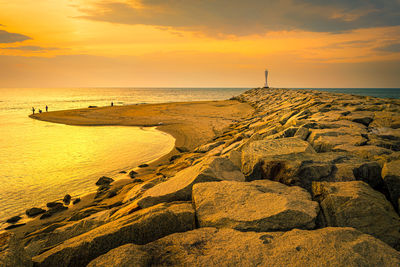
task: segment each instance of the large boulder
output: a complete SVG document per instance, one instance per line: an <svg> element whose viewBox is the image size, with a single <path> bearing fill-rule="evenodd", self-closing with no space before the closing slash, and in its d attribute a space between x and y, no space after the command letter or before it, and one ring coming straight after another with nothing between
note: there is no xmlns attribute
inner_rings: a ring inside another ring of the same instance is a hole
<svg viewBox="0 0 400 267"><path fill-rule="evenodd" d="M294 155L309 153L315 153L314 149L313 149L309 143L303 140L293 137L289 137L291 138L286 138L270 140L260 140L251 142L246 145L242 148L241 158L242 168L243 173L247 176L254 176L257 171L257 167L265 161L276 155L283 155L296 154Z"/></svg>
<svg viewBox="0 0 400 267"><path fill-rule="evenodd" d="M165 203L146 209L141 210L119 219L105 224L83 234L67 240L47 251L33 258L36 266L84 266L93 259L107 252L112 249L127 243L144 244L173 233L187 231L193 229L194 221L194 212L191 203Z"/></svg>
<svg viewBox="0 0 400 267"><path fill-rule="evenodd" d="M361 181L354 181L350 182L313 182L313 198L319 201L322 211L324 223L328 226L339 227L353 227L363 232L374 236L394 247L400 250L400 219L390 203L383 194L374 190L367 184Z"/></svg>
<svg viewBox="0 0 400 267"><path fill-rule="evenodd" d="M227 180L236 181L244 181L244 177L239 168L234 165L229 159L220 157L210 157L195 165L187 168L179 172L174 176L165 182L159 184L151 188L144 193L141 199L138 200L138 205L143 208L149 207L164 202L191 200L192 186L197 183L213 181Z"/></svg>
<svg viewBox="0 0 400 267"><path fill-rule="evenodd" d="M281 125L285 125L288 120L293 116L297 114L300 111L294 110L296 111L290 111L282 116L280 117L279 122Z"/></svg>
<svg viewBox="0 0 400 267"><path fill-rule="evenodd" d="M20 241L18 241L13 233L2 231L4 232L0 232L0 267L29 267L34 265L31 259L25 251Z"/></svg>
<svg viewBox="0 0 400 267"><path fill-rule="evenodd" d="M337 147L345 144L350 145L359 146L367 143L367 139L365 139L359 132L354 132L350 129L346 128L339 128L337 129L313 129L309 135L308 140L312 145L317 152L323 152L334 151Z"/></svg>
<svg viewBox="0 0 400 267"><path fill-rule="evenodd" d="M369 111L354 111L347 114L345 116L341 117L341 119L350 120L350 121L362 124L368 127L369 125L373 120L374 116L373 112Z"/></svg>
<svg viewBox="0 0 400 267"><path fill-rule="evenodd" d="M128 244L114 249L89 263L88 267L100 267L117 266L121 267L136 266L258 266L365 266L400 266L400 254L388 245L369 235L360 232L352 228L327 228L310 231L297 229L287 232L269 232L265 233L249 232L242 232L231 229L200 228L189 232L173 234L143 246Z"/></svg>
<svg viewBox="0 0 400 267"><path fill-rule="evenodd" d="M341 151L350 153L360 157L366 159L372 160L378 158L382 155L388 155L394 152L390 150L385 148L371 145L357 146L350 145L346 144L342 145L339 145L335 147L335 151Z"/></svg>
<svg viewBox="0 0 400 267"><path fill-rule="evenodd" d="M311 200L310 194L305 190L297 186L289 187L280 183L267 180L259 180L251 182L238 182L228 181L201 183L193 186L193 202L195 207L198 223L200 227L215 227L220 228L225 227L243 231L255 231L260 232L282 230L289 230L294 228L307 229L313 229L315 226L315 222L319 209L319 204Z"/></svg>
<svg viewBox="0 0 400 267"><path fill-rule="evenodd" d="M194 152L201 153L205 153L225 143L224 141L216 141L218 142L214 142L210 143L200 146L197 148L196 148Z"/></svg>
<svg viewBox="0 0 400 267"><path fill-rule="evenodd" d="M377 162L369 161L345 152L335 152L287 154L283 153L264 157L255 164L249 175L245 176L247 181L266 179L278 181L287 185L296 185L304 188L311 192L311 185L313 181L329 181L333 182L340 181L348 181L361 180L367 182L375 189L386 193L385 187L381 175L381 167Z"/></svg>
<svg viewBox="0 0 400 267"><path fill-rule="evenodd" d="M129 190L126 194L123 201L124 203L127 202L132 201L136 199L142 195L143 193L144 192L154 186L155 186L155 183L152 181L146 181L146 182L139 184L136 185Z"/></svg>
<svg viewBox="0 0 400 267"><path fill-rule="evenodd" d="M310 130L311 132L307 140L309 141L317 152L327 152L336 150L338 146L347 145L359 146L366 144L368 140L364 137L367 133L366 128L364 125L350 121L344 120L333 121L331 122L321 120Z"/></svg>
<svg viewBox="0 0 400 267"><path fill-rule="evenodd" d="M81 220L69 223L65 225L61 225L60 227L54 226L58 227L51 232L48 228L42 230L37 233L33 233L29 235L26 239L25 245L25 249L31 257L35 256L48 249L66 240L82 234L91 230L103 224L105 224L109 216L110 216L111 210L103 210Z"/></svg>
<svg viewBox="0 0 400 267"><path fill-rule="evenodd" d="M382 170L382 176L389 192L390 197L393 204L397 210L399 210L398 203L400 196L400 160L396 160L384 164L384 166Z"/></svg>
<svg viewBox="0 0 400 267"><path fill-rule="evenodd" d="M374 115L374 121L368 126L377 128L381 127L384 128L388 128L399 129L400 127L400 117L398 112L381 111L377 111Z"/></svg>
<svg viewBox="0 0 400 267"><path fill-rule="evenodd" d="M371 134L367 137L369 137L369 144L377 146L382 147L395 151L400 151L400 129L395 129L383 127L378 127L380 128L372 128L371 130ZM400 117L399 114L398 117Z"/></svg>
<svg viewBox="0 0 400 267"><path fill-rule="evenodd" d="M376 162L366 162L354 167L353 172L354 177L358 180L359 180L363 181L367 183L373 188L379 191L383 191L384 182L383 182L381 174L382 170L381 166Z"/></svg>
<svg viewBox="0 0 400 267"><path fill-rule="evenodd" d="M299 127L295 134L294 133L294 137L301 138L299 139L306 140L308 137L309 133L310 133L308 128L304 127Z"/></svg>

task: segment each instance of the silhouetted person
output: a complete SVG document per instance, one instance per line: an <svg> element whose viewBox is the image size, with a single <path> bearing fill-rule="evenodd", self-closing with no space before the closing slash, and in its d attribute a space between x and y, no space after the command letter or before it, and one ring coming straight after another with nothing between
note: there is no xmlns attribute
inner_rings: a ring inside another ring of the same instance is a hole
<svg viewBox="0 0 400 267"><path fill-rule="evenodd" d="M111 102L111 106L112 108L114 104L112 103L114 102Z"/></svg>
<svg viewBox="0 0 400 267"><path fill-rule="evenodd" d="M43 110L39 109L39 113L42 113L42 111Z"/></svg>
<svg viewBox="0 0 400 267"><path fill-rule="evenodd" d="M48 112L48 106L46 104L45 110L46 108L46 112Z"/></svg>
<svg viewBox="0 0 400 267"><path fill-rule="evenodd" d="M35 114L35 109L36 108L32 107L32 114Z"/></svg>

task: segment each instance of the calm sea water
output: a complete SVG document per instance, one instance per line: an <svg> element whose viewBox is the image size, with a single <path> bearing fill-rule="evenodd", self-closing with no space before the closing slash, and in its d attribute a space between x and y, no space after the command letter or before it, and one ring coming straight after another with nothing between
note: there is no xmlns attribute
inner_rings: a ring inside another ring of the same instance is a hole
<svg viewBox="0 0 400 267"><path fill-rule="evenodd" d="M377 97L382 98L393 98L400 99L400 88L314 88L310 88L313 90L325 91L335 93L345 93L358 95L369 96ZM298 88L301 89L311 89L309 88Z"/></svg>
<svg viewBox="0 0 400 267"><path fill-rule="evenodd" d="M62 125L34 120L28 117L32 107L43 110L47 104L50 111L88 107L90 105L103 106L110 105L111 100L116 105L126 105L140 103L153 103L179 101L214 100L226 99L239 94L246 89L171 89L100 88L44 89L32 89L16 88L14 89L0 89L0 228L2 222L12 216L24 213L25 209L35 206L44 206L47 202L62 198L67 192L73 196L79 196L95 190L95 182L100 176L105 175L112 177L122 170L128 170L144 162L154 160L169 152L173 147L175 141L171 136L151 128L107 126L91 127Z"/></svg>
<svg viewBox="0 0 400 267"><path fill-rule="evenodd" d="M125 105L141 103L153 103L183 101L218 100L227 99L248 89L244 88L98 88L36 89L28 88L0 89L0 225L7 218L24 213L25 209L35 206L43 206L47 202L62 198L67 192L73 196L79 196L95 190L95 181L102 175L114 176L121 170L128 170L144 162L154 160L167 153L173 148L174 140L171 136L153 129L146 128L109 126L97 127L70 126L33 120L27 117L31 112L31 107L44 110L45 105L49 106L50 111L78 108L84 108L90 105L107 106L113 101L115 105ZM326 91L396 98L400 98L400 89L318 89Z"/></svg>

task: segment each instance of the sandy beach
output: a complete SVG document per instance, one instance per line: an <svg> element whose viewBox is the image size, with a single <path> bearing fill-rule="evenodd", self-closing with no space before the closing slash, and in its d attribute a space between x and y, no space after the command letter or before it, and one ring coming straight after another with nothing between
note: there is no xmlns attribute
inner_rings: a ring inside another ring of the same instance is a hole
<svg viewBox="0 0 400 267"><path fill-rule="evenodd" d="M119 125L124 126L154 127L171 135L176 139L175 146L178 150L175 149L155 162L152 162L148 168L137 170L142 174L151 173L158 165L168 162L171 156L183 151L189 151L209 141L226 127L233 123L250 116L255 110L247 103L241 103L235 100L225 100L223 101L209 101L181 102L154 104L140 104L136 105L100 107L92 108L46 112L39 114L30 115L30 117L39 120L70 125L89 126Z"/></svg>
<svg viewBox="0 0 400 267"><path fill-rule="evenodd" d="M124 106L102 107L61 111L47 112L29 116L32 118L49 122L60 123L71 125L90 126L111 125L134 126L148 127L155 126L160 130L171 134L176 140L176 147L182 147L189 150L194 148L199 145L208 141L223 129L232 123L249 116L254 110L250 105L233 100L227 100L225 101L207 101L152 104L144 104Z"/></svg>

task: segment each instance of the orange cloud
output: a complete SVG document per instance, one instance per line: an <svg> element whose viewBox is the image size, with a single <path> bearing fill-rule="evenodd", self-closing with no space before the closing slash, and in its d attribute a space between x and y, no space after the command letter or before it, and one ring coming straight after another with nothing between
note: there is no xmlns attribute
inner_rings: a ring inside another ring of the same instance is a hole
<svg viewBox="0 0 400 267"><path fill-rule="evenodd" d="M0 14L8 33L20 33L21 43L0 43L0 66L2 70L0 86L211 86L239 86L250 87L262 84L262 70L267 67L271 70L271 81L274 86L316 87L349 86L399 86L398 69L400 58L398 46L400 42L400 28L397 15L398 4L388 0L378 1L316 1L310 0L252 1L222 0L189 1L155 0L127 1L45 0L34 2L23 0L15 0L3 5Z"/></svg>
<svg viewBox="0 0 400 267"><path fill-rule="evenodd" d="M117 1L99 1L90 7L80 8L83 13L82 18L91 20L134 25L150 25L162 27L169 27L186 31L198 31L215 36L224 35L237 35L262 34L269 31L292 30L296 29L317 32L341 32L358 29L387 26L395 26L400 25L400 19L398 15L400 8L400 2L391 0L347 1L342 0L338 1L288 0L277 1L251 0L246 1L238 0L205 0L201 1L195 0L178 1L172 0L150 0L130 1Z"/></svg>
<svg viewBox="0 0 400 267"><path fill-rule="evenodd" d="M31 38L25 35L17 33L14 33L8 32L4 30L0 30L0 43L13 43L20 42L31 39Z"/></svg>

